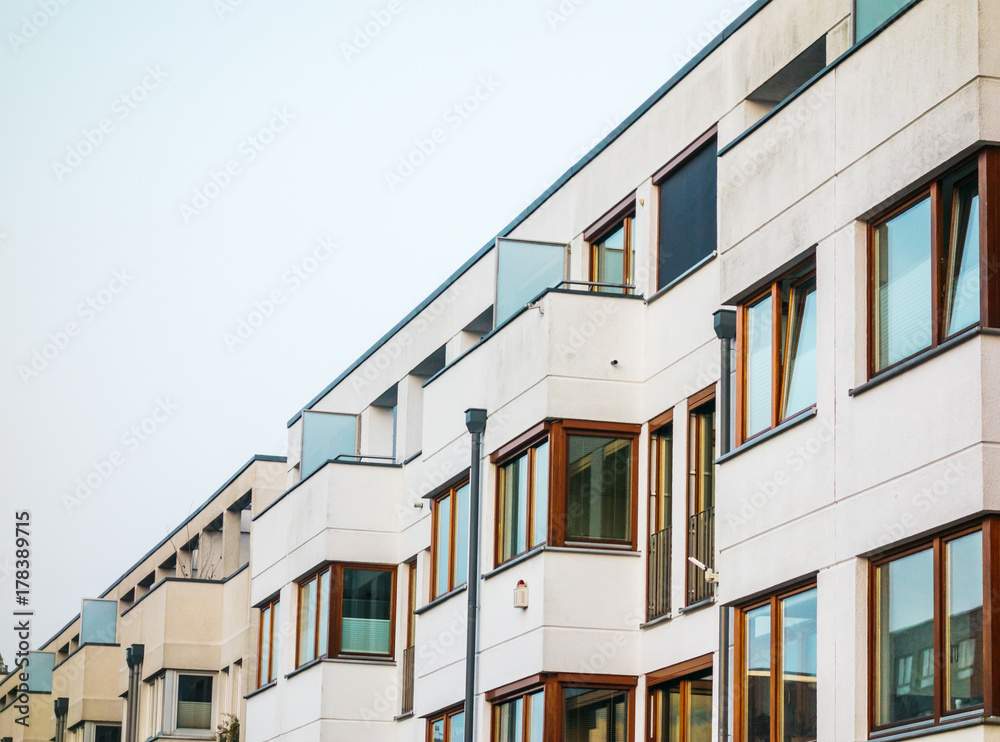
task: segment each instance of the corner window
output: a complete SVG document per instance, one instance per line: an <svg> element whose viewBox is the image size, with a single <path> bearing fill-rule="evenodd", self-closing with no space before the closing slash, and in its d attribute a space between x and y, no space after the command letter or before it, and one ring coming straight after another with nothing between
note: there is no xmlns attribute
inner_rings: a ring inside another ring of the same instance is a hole
<svg viewBox="0 0 1000 742"><path fill-rule="evenodd" d="M896 13L911 2L911 0L855 0L855 40L861 41Z"/></svg>
<svg viewBox="0 0 1000 742"><path fill-rule="evenodd" d="M930 726L947 720L950 715L982 708L986 692L984 629L984 534L981 528L944 536L872 563L872 637L874 665L871 672L873 732L923 722Z"/></svg>
<svg viewBox="0 0 1000 742"><path fill-rule="evenodd" d="M591 742L595 737L602 742L627 742L630 738L630 690L621 688L566 687L563 692L564 715L563 738L566 742Z"/></svg>
<svg viewBox="0 0 1000 742"><path fill-rule="evenodd" d="M278 633L278 613L279 599L275 599L260 608L259 625L258 659L257 680L257 687L261 687L275 680L277 675L275 658L276 640Z"/></svg>
<svg viewBox="0 0 1000 742"><path fill-rule="evenodd" d="M494 710L494 742L543 742L545 713L544 708L544 690L537 690L495 705Z"/></svg>
<svg viewBox="0 0 1000 742"><path fill-rule="evenodd" d="M585 434L568 434L567 439L567 465L566 542L631 543L633 438Z"/></svg>
<svg viewBox="0 0 1000 742"><path fill-rule="evenodd" d="M817 394L817 303L815 270L811 261L808 265L799 268L768 285L738 307L737 359L739 383L738 390L742 424L737 426L739 437L737 445L776 426L783 421L815 405Z"/></svg>
<svg viewBox="0 0 1000 742"><path fill-rule="evenodd" d="M212 696L213 676L199 675L177 674L177 682L176 729L212 730Z"/></svg>
<svg viewBox="0 0 1000 742"><path fill-rule="evenodd" d="M876 375L980 322L981 259L980 214L984 207L980 202L979 169L974 163L958 170L871 222L870 227L871 318L870 375Z"/></svg>
<svg viewBox="0 0 1000 742"><path fill-rule="evenodd" d="M432 599L445 594L466 583L468 578L469 527L470 484L467 482L449 489L433 501L434 520L432 542Z"/></svg>
<svg viewBox="0 0 1000 742"><path fill-rule="evenodd" d="M777 742L787 740L815 740L817 733L817 594L815 586L806 586L772 596L763 601L737 609L736 684L735 703L737 738L743 742Z"/></svg>
<svg viewBox="0 0 1000 742"><path fill-rule="evenodd" d="M549 472L549 442L545 439L527 448L499 466L498 479L499 489L497 527L497 564L502 563L546 541L548 516Z"/></svg>
<svg viewBox="0 0 1000 742"><path fill-rule="evenodd" d="M452 709L432 716L428 718L428 742L464 742L464 707L459 706Z"/></svg>
<svg viewBox="0 0 1000 742"><path fill-rule="evenodd" d="M687 584L687 601L689 605L712 598L712 585L707 579L707 570L714 570L714 470L715 448L715 402L713 390L707 390L689 399L688 430L688 475ZM695 559L708 569L703 569L690 560Z"/></svg>
<svg viewBox="0 0 1000 742"><path fill-rule="evenodd" d="M718 175L716 130L714 128L653 176L654 185L659 186L659 209L657 279L657 288L662 289L713 255L717 244L717 203Z"/></svg>
<svg viewBox="0 0 1000 742"><path fill-rule="evenodd" d="M299 585L298 666L320 657L357 658L391 658L393 649L394 601L395 568L387 566L368 566L333 564L317 573Z"/></svg>

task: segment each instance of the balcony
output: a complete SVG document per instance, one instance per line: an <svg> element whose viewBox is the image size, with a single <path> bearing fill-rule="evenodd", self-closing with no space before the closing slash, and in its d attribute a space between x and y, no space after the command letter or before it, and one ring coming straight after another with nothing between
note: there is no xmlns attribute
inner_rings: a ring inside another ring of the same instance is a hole
<svg viewBox="0 0 1000 742"><path fill-rule="evenodd" d="M671 585L670 569L672 545L670 528L668 527L649 536L647 579L647 621L651 621L669 614L671 605L670 597Z"/></svg>
<svg viewBox="0 0 1000 742"><path fill-rule="evenodd" d="M706 578L707 570L714 570L715 561L714 556L715 547L714 530L714 506L689 517L687 552L689 559L687 567L687 604L692 605L713 597L712 584ZM707 567L706 571L689 561L691 557Z"/></svg>

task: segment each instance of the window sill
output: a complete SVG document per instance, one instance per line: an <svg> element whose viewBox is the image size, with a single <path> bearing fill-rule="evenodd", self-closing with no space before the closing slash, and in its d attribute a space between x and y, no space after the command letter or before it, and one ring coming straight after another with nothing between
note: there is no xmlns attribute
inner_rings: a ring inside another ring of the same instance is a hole
<svg viewBox="0 0 1000 742"><path fill-rule="evenodd" d="M481 579L485 580L520 564L541 553L550 552L580 554L592 554L639 557L640 553L627 546L615 547L600 547L566 546L561 547L541 545L502 564L486 574L482 575Z"/></svg>
<svg viewBox="0 0 1000 742"><path fill-rule="evenodd" d="M288 679L315 666L320 664L323 660L323 658L318 657L307 662L301 665L292 671L286 674L283 678Z"/></svg>
<svg viewBox="0 0 1000 742"><path fill-rule="evenodd" d="M267 690L276 686L278 681L275 679L243 696L244 700L248 699L262 693Z"/></svg>
<svg viewBox="0 0 1000 742"><path fill-rule="evenodd" d="M489 572L482 575L481 579L486 580L506 570L524 562L538 554L543 552L546 548L544 544L532 548L532 549L522 554L512 558L498 566Z"/></svg>
<svg viewBox="0 0 1000 742"><path fill-rule="evenodd" d="M894 742L925 737L934 734L942 733L982 725L1000 725L1000 717L984 717L981 707L958 718L952 718L937 724L930 722L917 722L886 730L870 732L869 740L883 742Z"/></svg>
<svg viewBox="0 0 1000 742"><path fill-rule="evenodd" d="M712 597L705 598L695 603L679 608L677 612L681 615L692 613L715 605L716 601L715 596L710 596Z"/></svg>
<svg viewBox="0 0 1000 742"><path fill-rule="evenodd" d="M414 711L410 711L405 713L398 715L393 718L393 721L403 721L414 717Z"/></svg>
<svg viewBox="0 0 1000 742"><path fill-rule="evenodd" d="M670 622L674 617L673 613L668 612L668 613L646 622L639 625L640 630L650 629Z"/></svg>
<svg viewBox="0 0 1000 742"><path fill-rule="evenodd" d="M421 615L426 612L449 600L453 597L467 590L467 585L464 584L451 591L432 600L426 604L414 610L414 615Z"/></svg>
<svg viewBox="0 0 1000 742"><path fill-rule="evenodd" d="M1000 330L993 328L982 328L977 326L963 332L943 342L936 347L928 349L903 361L887 371L883 372L864 383L848 391L849 396L855 397L892 379L915 367L920 365L957 346L976 336L983 335L1000 336Z"/></svg>
<svg viewBox="0 0 1000 742"><path fill-rule="evenodd" d="M818 411L815 405L784 421L772 429L756 436L739 447L717 458L713 463L719 465L760 444L775 437L785 431L815 417Z"/></svg>
<svg viewBox="0 0 1000 742"><path fill-rule="evenodd" d="M347 657L339 657L335 658L322 658L321 661L325 663L373 665L382 666L396 666L396 661L390 657L380 658L365 658L359 657L355 658Z"/></svg>

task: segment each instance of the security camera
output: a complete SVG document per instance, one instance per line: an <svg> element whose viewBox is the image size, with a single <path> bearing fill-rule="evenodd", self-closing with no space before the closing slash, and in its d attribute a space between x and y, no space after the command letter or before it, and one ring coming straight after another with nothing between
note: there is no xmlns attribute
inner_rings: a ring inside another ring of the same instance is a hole
<svg viewBox="0 0 1000 742"><path fill-rule="evenodd" d="M717 572L713 571L700 561L693 556L689 556L687 560L704 572L705 580L710 584L718 584L720 576Z"/></svg>

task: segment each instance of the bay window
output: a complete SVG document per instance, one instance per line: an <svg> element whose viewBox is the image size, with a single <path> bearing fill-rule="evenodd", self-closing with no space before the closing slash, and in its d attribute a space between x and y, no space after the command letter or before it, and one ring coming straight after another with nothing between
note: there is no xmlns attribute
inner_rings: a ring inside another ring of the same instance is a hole
<svg viewBox="0 0 1000 742"><path fill-rule="evenodd" d="M390 659L393 654L393 632L395 608L395 567L352 564L333 564L322 569L299 584L299 610L297 640L297 667L322 657Z"/></svg>
<svg viewBox="0 0 1000 742"><path fill-rule="evenodd" d="M545 542L547 534L549 482L549 444L547 438L533 444L500 465L498 473L497 564L502 563Z"/></svg>
<svg viewBox="0 0 1000 742"><path fill-rule="evenodd" d="M767 285L739 305L737 331L737 446L816 404L817 334L817 303L815 269L810 261Z"/></svg>
<svg viewBox="0 0 1000 742"><path fill-rule="evenodd" d="M869 222L869 268L871 288L869 306L869 376L875 376L981 323L984 311L988 311L985 324L996 325L997 286L992 275L981 274L979 266L995 264L987 235L980 235L980 219L986 212L986 195L982 200L979 195L997 176L997 151L987 148L974 160L936 181Z"/></svg>
<svg viewBox="0 0 1000 742"><path fill-rule="evenodd" d="M817 591L815 585L805 585L786 591L736 609L735 727L738 741L746 742L776 742L780 740L811 741L817 737Z"/></svg>
<svg viewBox="0 0 1000 742"><path fill-rule="evenodd" d="M712 742L713 685L712 680L712 655L706 655L686 662L674 667L647 675L648 699L648 728L647 739L651 742Z"/></svg>
<svg viewBox="0 0 1000 742"><path fill-rule="evenodd" d="M433 500L432 561L432 599L445 594L465 584L468 578L470 484L466 482L450 488Z"/></svg>
<svg viewBox="0 0 1000 742"><path fill-rule="evenodd" d="M428 718L428 742L464 742L465 727L464 706L459 705L433 715Z"/></svg>
<svg viewBox="0 0 1000 742"><path fill-rule="evenodd" d="M567 477L566 528L566 542L594 542L631 544L631 508L633 441L627 438L575 433L567 435L568 465Z"/></svg>

